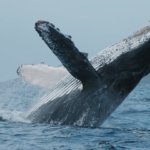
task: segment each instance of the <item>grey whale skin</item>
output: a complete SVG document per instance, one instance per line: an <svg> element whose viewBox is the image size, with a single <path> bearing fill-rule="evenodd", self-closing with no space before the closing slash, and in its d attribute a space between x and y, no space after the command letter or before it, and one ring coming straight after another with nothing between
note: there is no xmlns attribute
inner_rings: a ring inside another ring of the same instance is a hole
<svg viewBox="0 0 150 150"><path fill-rule="evenodd" d="M66 77L50 90L49 94L44 97L35 107L33 107L27 117L29 119L34 123L48 123L56 125L68 125L86 127L99 127L107 118L122 102L134 88L138 84L140 80L150 72L150 28L148 25L122 41L111 46L103 50L96 56L89 61L87 57L77 49L72 41L70 36L63 35L54 25L46 21L38 21L35 25L36 30L48 46L52 51L58 58L66 68L71 75Z"/></svg>

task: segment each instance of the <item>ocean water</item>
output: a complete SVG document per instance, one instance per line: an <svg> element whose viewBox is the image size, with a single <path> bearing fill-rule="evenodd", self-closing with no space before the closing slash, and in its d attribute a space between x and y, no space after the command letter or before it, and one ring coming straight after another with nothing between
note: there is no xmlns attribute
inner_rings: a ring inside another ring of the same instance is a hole
<svg viewBox="0 0 150 150"><path fill-rule="evenodd" d="M131 150L150 150L150 77L147 77L140 83L119 107L107 120L100 128L94 129L85 128L81 128L66 126L53 126L46 124L33 124L24 118L25 115L31 107L35 105L36 103L47 91L34 86L32 86L24 82L20 79L16 79L6 82L0 83L0 150Z"/></svg>

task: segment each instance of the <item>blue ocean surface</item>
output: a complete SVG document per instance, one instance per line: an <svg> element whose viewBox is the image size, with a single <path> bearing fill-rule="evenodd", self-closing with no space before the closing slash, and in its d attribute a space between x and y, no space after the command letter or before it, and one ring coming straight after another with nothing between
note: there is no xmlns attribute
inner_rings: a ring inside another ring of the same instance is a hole
<svg viewBox="0 0 150 150"><path fill-rule="evenodd" d="M93 129L87 128L82 128L67 126L52 126L48 124L35 124L31 123L27 120L24 117L28 110L34 106L37 102L47 91L34 86L28 84L18 78L10 81L0 83L0 150L149 150L150 148L150 75L140 83L118 108L105 122L100 128Z"/></svg>

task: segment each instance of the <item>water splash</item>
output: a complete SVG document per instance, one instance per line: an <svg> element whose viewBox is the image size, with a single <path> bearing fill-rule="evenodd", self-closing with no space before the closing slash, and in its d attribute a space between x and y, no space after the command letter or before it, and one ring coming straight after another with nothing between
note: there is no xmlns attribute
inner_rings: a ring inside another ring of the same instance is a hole
<svg viewBox="0 0 150 150"><path fill-rule="evenodd" d="M30 121L26 119L24 114L26 113L24 112L18 111L12 110L14 111L6 110L0 110L0 115L1 121L5 121L18 122L30 123Z"/></svg>

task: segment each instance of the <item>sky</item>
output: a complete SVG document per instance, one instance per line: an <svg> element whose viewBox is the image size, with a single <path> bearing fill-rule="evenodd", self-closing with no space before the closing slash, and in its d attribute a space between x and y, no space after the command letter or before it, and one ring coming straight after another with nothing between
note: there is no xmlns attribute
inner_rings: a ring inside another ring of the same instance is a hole
<svg viewBox="0 0 150 150"><path fill-rule="evenodd" d="M62 33L71 35L74 42L80 51L87 52L89 53L89 57L91 57L107 46L111 45L121 40L127 36L131 34L141 27L150 24L150 0L127 0L123 1L119 0L74 0L0 0L0 82L17 78L16 69L22 64L37 64L43 62L49 65L54 66L58 66L61 64L38 35L34 29L34 25L36 21L41 20L45 20L49 21L59 27Z"/></svg>

